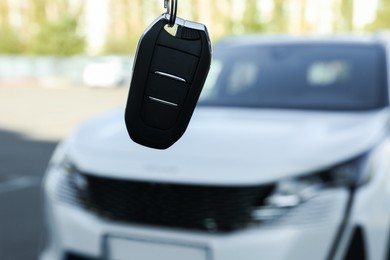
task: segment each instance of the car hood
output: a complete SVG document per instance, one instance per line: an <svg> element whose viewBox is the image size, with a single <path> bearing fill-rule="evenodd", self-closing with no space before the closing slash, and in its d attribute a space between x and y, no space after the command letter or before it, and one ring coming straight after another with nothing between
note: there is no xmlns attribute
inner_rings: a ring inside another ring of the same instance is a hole
<svg viewBox="0 0 390 260"><path fill-rule="evenodd" d="M215 185L248 185L272 182L281 179L314 172L334 165L357 156L370 149L387 135L388 110L365 112L316 112L284 110L217 108L198 107L195 112L187 131L179 141L167 150L156 150L141 146L131 141L126 131L122 109L100 116L85 123L67 140L67 153L81 171L92 174L115 178L145 180L151 181Z"/></svg>

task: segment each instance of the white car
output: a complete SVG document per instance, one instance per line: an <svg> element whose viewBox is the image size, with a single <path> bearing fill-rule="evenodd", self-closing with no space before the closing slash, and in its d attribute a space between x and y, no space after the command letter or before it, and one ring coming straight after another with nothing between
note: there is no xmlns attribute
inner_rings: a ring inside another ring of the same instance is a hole
<svg viewBox="0 0 390 260"><path fill-rule="evenodd" d="M102 115L83 124L58 146L48 167L44 184L45 206L49 229L46 248L41 255L41 260L92 260L101 259L124 260L334 260L385 260L388 253L390 226L389 51L385 41L374 38L323 38L253 37L230 38L215 46L212 67L198 106L186 133L177 143L167 150L155 150L133 143L128 136L125 126L122 109Z"/></svg>
<svg viewBox="0 0 390 260"><path fill-rule="evenodd" d="M107 56L109 57L100 57L95 59L87 65L84 69L82 77L82 81L86 86L106 88L115 87L126 85L129 85L130 81L130 77L129 72L131 70L132 62L132 58L125 58L113 57Z"/></svg>

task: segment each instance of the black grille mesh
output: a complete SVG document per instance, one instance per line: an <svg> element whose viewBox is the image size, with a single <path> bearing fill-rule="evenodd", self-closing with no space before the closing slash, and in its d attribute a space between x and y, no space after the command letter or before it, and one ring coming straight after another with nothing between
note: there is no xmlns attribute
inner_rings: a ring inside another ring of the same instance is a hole
<svg viewBox="0 0 390 260"><path fill-rule="evenodd" d="M121 180L98 177L86 174L75 173L67 175L59 190L60 199L65 202L80 206L89 210L104 218L124 222L187 229L220 232L231 231L247 227L256 222L252 217L253 210L262 205L264 200L272 190L274 186L225 187L215 186L203 186L168 184Z"/></svg>

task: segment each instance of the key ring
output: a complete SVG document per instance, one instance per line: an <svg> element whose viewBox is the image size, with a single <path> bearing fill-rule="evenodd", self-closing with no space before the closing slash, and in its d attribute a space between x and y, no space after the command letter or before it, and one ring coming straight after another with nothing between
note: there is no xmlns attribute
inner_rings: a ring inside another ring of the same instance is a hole
<svg viewBox="0 0 390 260"><path fill-rule="evenodd" d="M164 8L168 9L167 10L166 14L170 15L169 16L168 26L171 27L172 27L175 25L177 13L177 4L178 6L177 0L164 0ZM171 2L170 5L169 7L169 2Z"/></svg>

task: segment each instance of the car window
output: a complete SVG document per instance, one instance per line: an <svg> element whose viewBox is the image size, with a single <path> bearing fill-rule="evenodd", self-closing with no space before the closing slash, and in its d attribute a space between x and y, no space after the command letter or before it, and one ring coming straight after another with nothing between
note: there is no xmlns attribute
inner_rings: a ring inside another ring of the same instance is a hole
<svg viewBox="0 0 390 260"><path fill-rule="evenodd" d="M332 44L333 45L297 45L255 46L221 50L217 49L208 80L205 85L205 90L200 99L200 105L241 106L278 108L355 110L360 109L373 109L387 105L386 68L386 63L383 49L374 45L356 45L352 46Z"/></svg>

